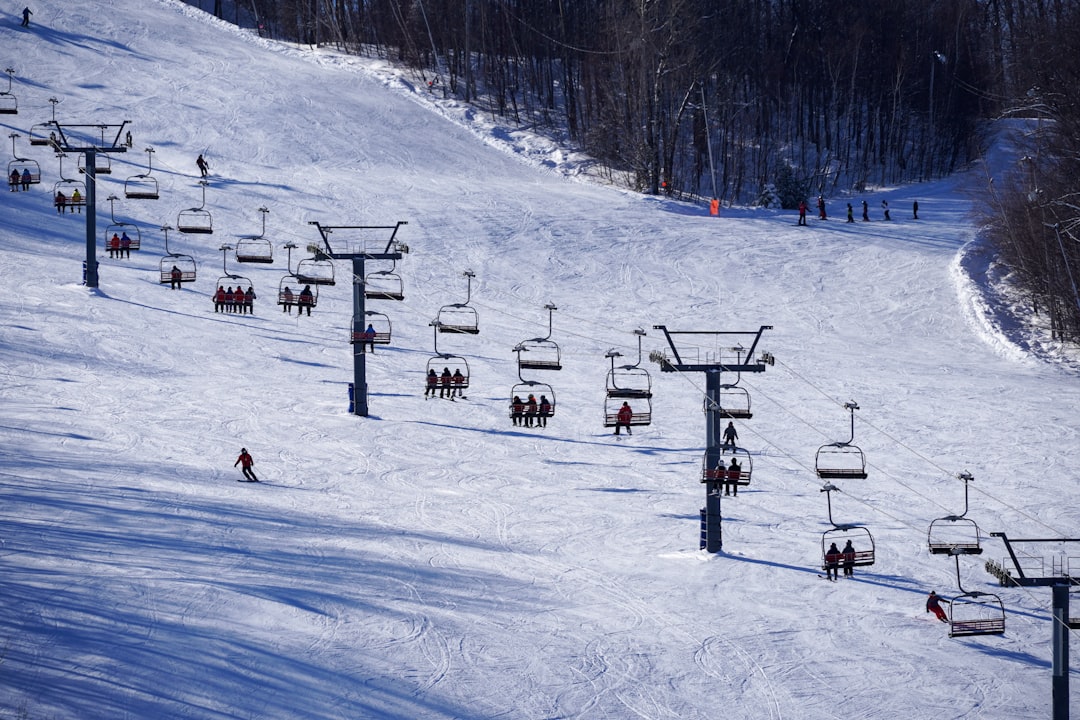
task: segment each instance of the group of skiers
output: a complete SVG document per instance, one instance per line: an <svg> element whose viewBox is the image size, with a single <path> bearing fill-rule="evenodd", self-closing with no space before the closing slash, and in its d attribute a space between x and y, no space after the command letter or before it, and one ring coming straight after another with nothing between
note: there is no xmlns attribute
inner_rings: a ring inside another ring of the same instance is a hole
<svg viewBox="0 0 1080 720"><path fill-rule="evenodd" d="M448 367L444 367L440 376L434 369L429 369L426 378L425 399L436 397L435 393L438 391L438 397L453 400L457 397L465 397L463 392L468 380L458 367L451 373ZM373 338L375 329L369 325Z"/></svg>
<svg viewBox="0 0 1080 720"><path fill-rule="evenodd" d="M798 207L799 216L798 225L807 225L807 214L809 206L806 200L801 200ZM827 216L824 197L819 195L817 199L817 206L820 220L826 220ZM881 200L883 220L891 222L890 208L887 200ZM868 201L862 200L862 219L865 223L870 221ZM854 209L851 203L847 203L846 209L847 211L846 222L854 224ZM913 219L918 220L919 205L917 200L912 203Z"/></svg>
<svg viewBox="0 0 1080 720"><path fill-rule="evenodd" d="M511 418L513 426L534 427L546 427L547 419L553 412L552 405L545 395L541 394L539 402L533 394L529 394L526 400L522 401L519 395L515 395L511 402Z"/></svg>
<svg viewBox="0 0 1080 720"><path fill-rule="evenodd" d="M16 167L11 172L9 179L9 191L16 192L21 190L26 191L30 191L30 185L33 184L33 176L28 167L24 168L21 174Z"/></svg>
<svg viewBox="0 0 1080 720"><path fill-rule="evenodd" d="M216 312L247 314L253 314L253 302L256 296L252 286L248 287L246 291L238 285L235 290L230 285L227 289L220 285L214 295L214 307Z"/></svg>

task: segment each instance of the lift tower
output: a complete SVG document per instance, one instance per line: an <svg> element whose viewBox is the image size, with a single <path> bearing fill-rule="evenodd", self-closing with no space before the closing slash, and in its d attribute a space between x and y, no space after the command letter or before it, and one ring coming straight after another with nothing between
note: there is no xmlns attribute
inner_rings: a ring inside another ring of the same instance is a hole
<svg viewBox="0 0 1080 720"><path fill-rule="evenodd" d="M125 120L118 125L112 124L80 125L54 122L55 148L62 153L84 153L86 184L86 269L85 286L97 289L99 283L96 256L96 177L97 153L119 153L126 152L127 148L121 141L121 137L129 121ZM110 145L106 143L106 131L111 132L112 127L117 129ZM88 130L92 128L100 134L96 137Z"/></svg>
<svg viewBox="0 0 1080 720"><path fill-rule="evenodd" d="M764 331L773 328L764 324L756 331L672 331L663 325L654 325L654 329L664 332L674 360L654 351L649 357L659 364L662 372L703 372L706 377L705 413L706 417L706 445L705 464L707 468L714 468L722 456L722 419L727 416L722 412L721 393L723 385L721 378L723 372L748 373L763 373L774 361L770 354L764 353L755 361L755 352ZM722 548L721 521L721 497L723 481L706 481L706 505L703 511L703 534L701 547L709 552L719 552ZM702 357L699 350L697 358L683 357L677 346L676 337L681 338L695 337L710 336L715 338L735 336L752 340L748 349L741 344L731 347L724 347Z"/></svg>
<svg viewBox="0 0 1080 720"><path fill-rule="evenodd" d="M394 226L325 226L316 221L309 221L320 233L324 249L316 253L316 259L352 260L353 298L353 312L351 337L358 337L365 331L365 294L364 289L366 260L400 260L408 251L408 246L396 241L397 232L408 221L398 221ZM354 372L353 389L353 414L364 417L368 416L365 343L353 343L353 368ZM368 241L382 243L378 236L385 236L389 232L389 237L381 250L375 247L368 249ZM353 235L353 240L346 236L343 241L331 245L331 235L338 230L342 236Z"/></svg>
<svg viewBox="0 0 1080 720"><path fill-rule="evenodd" d="M1080 629L1080 618L1071 617L1069 605L1070 588L1080 586L1080 575L1074 574L1075 570L1069 568L1069 560L1076 560L1065 553L1060 557L1052 557L1049 569L1043 558L1027 554L1018 556L1013 544L1053 544L1080 543L1080 538L1009 538L1005 532L991 532L989 536L1000 538L1004 543L1016 574L990 560L986 566L987 570L998 577L1002 585L1012 585L1026 587L1050 587L1052 591L1052 644L1053 648L1052 665L1052 720L1069 720L1069 673L1068 630Z"/></svg>

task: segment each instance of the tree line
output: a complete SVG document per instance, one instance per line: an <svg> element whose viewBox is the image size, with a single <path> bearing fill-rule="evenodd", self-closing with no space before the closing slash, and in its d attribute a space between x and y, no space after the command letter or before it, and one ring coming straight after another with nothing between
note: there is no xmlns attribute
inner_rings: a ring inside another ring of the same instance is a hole
<svg viewBox="0 0 1080 720"><path fill-rule="evenodd" d="M978 158L988 120L1027 112L1046 121L1025 169L996 187L984 225L1040 312L1047 312L1060 337L1079 338L1080 304L1068 276L1078 268L1070 190L1069 157L1075 157L1076 104L1073 99L1079 7L1070 0L527 0L237 0L232 12L269 37L388 58L412 69L431 92L472 103L500 119L535 128L576 145L592 157L611 180L643 192L742 203L770 200L790 208L809 195L830 195L941 177ZM231 19L227 0L208 0L217 16ZM1031 181L1038 179L1037 193L1028 201Z"/></svg>

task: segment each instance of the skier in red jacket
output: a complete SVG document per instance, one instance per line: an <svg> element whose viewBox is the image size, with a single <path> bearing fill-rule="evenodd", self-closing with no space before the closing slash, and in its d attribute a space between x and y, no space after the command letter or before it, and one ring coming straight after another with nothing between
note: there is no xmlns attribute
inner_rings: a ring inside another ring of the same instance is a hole
<svg viewBox="0 0 1080 720"><path fill-rule="evenodd" d="M258 482L258 479L255 475L252 469L254 462L252 457L248 452L246 448L242 448L239 456L234 466L241 465L243 474L247 481L254 482Z"/></svg>
<svg viewBox="0 0 1080 720"><path fill-rule="evenodd" d="M628 402L624 402L617 412L615 429L614 434L619 436L621 427L625 427L628 435L632 435L630 423L633 417L633 411Z"/></svg>

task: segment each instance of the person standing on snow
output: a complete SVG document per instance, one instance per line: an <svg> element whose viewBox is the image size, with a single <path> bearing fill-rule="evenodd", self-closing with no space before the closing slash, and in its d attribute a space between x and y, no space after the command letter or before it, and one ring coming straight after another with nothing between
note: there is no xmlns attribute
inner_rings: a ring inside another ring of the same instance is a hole
<svg viewBox="0 0 1080 720"><path fill-rule="evenodd" d="M22 12L22 20L21 27L28 27L30 23L30 17L33 13L28 7L24 7L24 9Z"/></svg>
<svg viewBox="0 0 1080 720"><path fill-rule="evenodd" d="M819 219L823 220L827 220L824 197L820 194L817 200L817 206L819 213Z"/></svg>
<svg viewBox="0 0 1080 720"><path fill-rule="evenodd" d="M806 219L806 215L808 207L805 199L800 201L798 209L799 211L799 218L798 225L803 226L807 225Z"/></svg>
<svg viewBox="0 0 1080 720"><path fill-rule="evenodd" d="M868 202L864 199L862 202L862 221L870 221L868 213Z"/></svg>
<svg viewBox="0 0 1080 720"><path fill-rule="evenodd" d="M258 482L258 479L255 475L252 469L254 462L252 457L248 452L246 448L242 448L239 456L234 466L242 465L242 472L247 481L252 482Z"/></svg>
<svg viewBox="0 0 1080 720"><path fill-rule="evenodd" d="M200 171L202 177L204 178L208 176L208 164L201 153L197 158L196 163Z"/></svg>
<svg viewBox="0 0 1080 720"><path fill-rule="evenodd" d="M936 595L936 591L931 591L926 602L926 612L933 612L938 619L943 622L949 622L948 617L946 613L940 604L940 597Z"/></svg>

